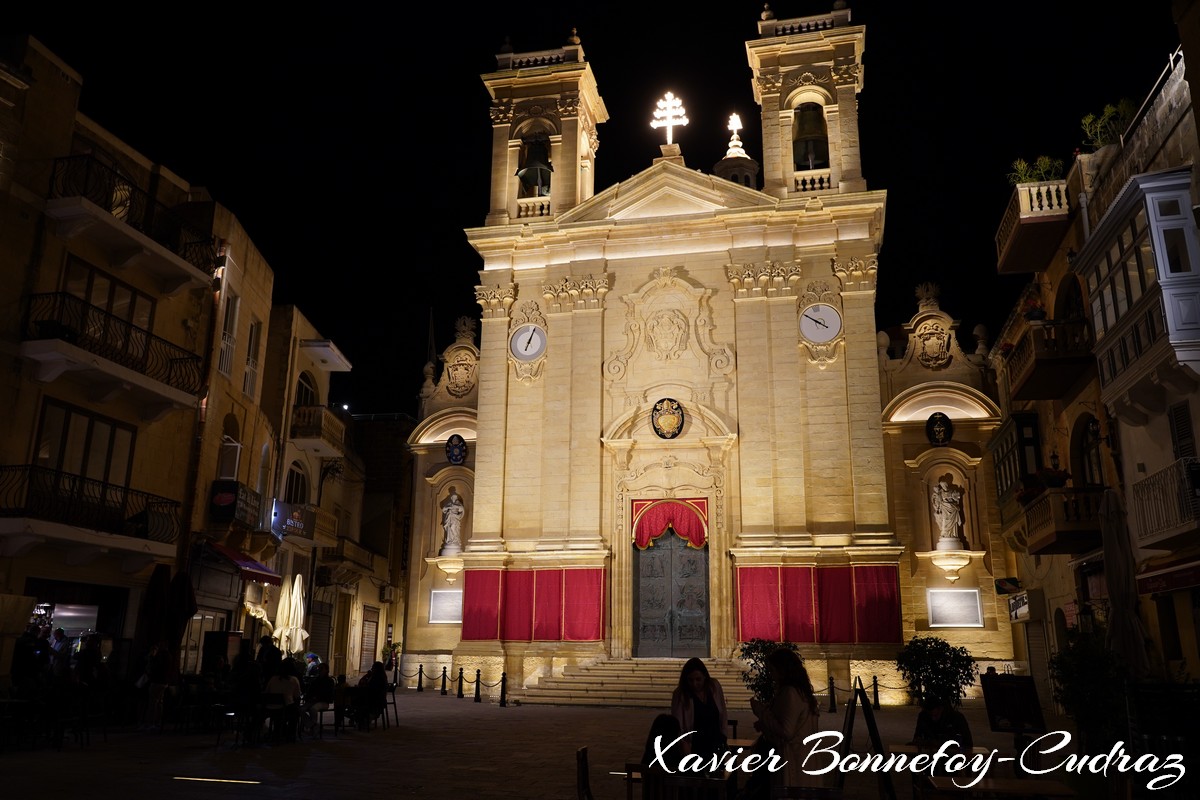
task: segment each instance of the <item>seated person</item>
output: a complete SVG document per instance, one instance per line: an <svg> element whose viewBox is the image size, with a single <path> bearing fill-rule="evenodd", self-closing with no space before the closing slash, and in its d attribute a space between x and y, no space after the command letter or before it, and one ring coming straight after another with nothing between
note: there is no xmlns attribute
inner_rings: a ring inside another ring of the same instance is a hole
<svg viewBox="0 0 1200 800"><path fill-rule="evenodd" d="M376 661L360 681L355 696L355 707L354 712L357 725L361 729L366 729L371 721L384 712L388 685L387 676L381 661Z"/></svg>
<svg viewBox="0 0 1200 800"><path fill-rule="evenodd" d="M957 709L941 698L932 697L926 699L919 714L911 743L935 750L948 740L953 740L958 744L960 751L969 753L974 744L968 722L964 715Z"/></svg>
<svg viewBox="0 0 1200 800"><path fill-rule="evenodd" d="M315 730L319 722L319 712L330 708L334 704L336 686L333 679L329 674L329 669L327 663L319 663L317 676L310 680L301 708L301 719L304 730L308 732Z"/></svg>
<svg viewBox="0 0 1200 800"><path fill-rule="evenodd" d="M291 738L294 733L294 726L298 718L299 705L302 693L294 661L290 658L281 660L278 670L268 679L263 691L265 695L275 695L272 701L267 702L265 706L266 711L275 722L277 728L276 735L280 733L279 727L282 723L284 737Z"/></svg>

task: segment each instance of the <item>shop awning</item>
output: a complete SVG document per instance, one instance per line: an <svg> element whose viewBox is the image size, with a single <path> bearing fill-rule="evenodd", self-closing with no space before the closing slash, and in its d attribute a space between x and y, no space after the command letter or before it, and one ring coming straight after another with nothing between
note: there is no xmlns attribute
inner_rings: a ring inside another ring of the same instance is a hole
<svg viewBox="0 0 1200 800"><path fill-rule="evenodd" d="M243 578L273 585L282 585L282 576L246 554L234 549L215 542L209 542L208 546L216 553L234 565L238 567Z"/></svg>

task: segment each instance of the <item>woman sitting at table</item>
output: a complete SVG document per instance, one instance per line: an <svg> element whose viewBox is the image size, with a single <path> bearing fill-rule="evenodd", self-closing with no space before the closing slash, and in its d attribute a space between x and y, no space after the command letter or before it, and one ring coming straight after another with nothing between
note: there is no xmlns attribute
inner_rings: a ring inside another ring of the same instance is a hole
<svg viewBox="0 0 1200 800"><path fill-rule="evenodd" d="M811 775L804 771L803 763L808 751L802 740L818 730L819 710L810 678L799 655L791 650L779 647L766 657L766 667L774 687L772 699L768 704L752 698L751 707L757 719L754 727L762 733L755 751L765 753L771 748L787 763L783 770L774 773L756 771L748 782L746 797L765 798L777 787L823 787L823 777Z"/></svg>
<svg viewBox="0 0 1200 800"><path fill-rule="evenodd" d="M949 740L954 740L962 752L970 752L973 746L973 740L968 721L964 715L941 698L936 696L927 698L922 705L922 710L918 715L916 725L911 743L924 747L936 749Z"/></svg>
<svg viewBox="0 0 1200 800"><path fill-rule="evenodd" d="M672 695L671 710L679 723L681 732L689 734L676 749L681 756L690 752L706 758L725 749L727 738L727 709L722 687L719 681L711 677L702 659L693 657L686 661L680 674L679 682Z"/></svg>
<svg viewBox="0 0 1200 800"><path fill-rule="evenodd" d="M386 697L388 686L388 682L382 661L376 661L360 681L357 690L354 695L354 716L357 726L363 730L367 729L371 720L383 713L386 705Z"/></svg>

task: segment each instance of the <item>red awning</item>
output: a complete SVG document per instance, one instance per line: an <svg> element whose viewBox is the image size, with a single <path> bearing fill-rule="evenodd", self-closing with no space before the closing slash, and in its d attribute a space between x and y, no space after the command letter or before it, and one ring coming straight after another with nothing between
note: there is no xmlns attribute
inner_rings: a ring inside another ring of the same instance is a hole
<svg viewBox="0 0 1200 800"><path fill-rule="evenodd" d="M209 547L216 553L238 567L243 578L273 585L282 585L282 577L261 563L253 559L246 554L215 542L208 542Z"/></svg>

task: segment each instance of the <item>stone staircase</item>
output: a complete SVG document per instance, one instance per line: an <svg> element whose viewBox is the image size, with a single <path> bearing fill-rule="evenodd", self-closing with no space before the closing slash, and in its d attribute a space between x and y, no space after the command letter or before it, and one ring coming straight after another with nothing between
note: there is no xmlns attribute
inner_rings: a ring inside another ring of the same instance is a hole
<svg viewBox="0 0 1200 800"><path fill-rule="evenodd" d="M523 704L607 706L660 709L669 713L672 693L677 684L685 659L603 659L593 663L566 667L562 676L542 677L529 687L509 689L508 697ZM740 660L724 659L704 659L711 676L721 683L730 715L749 719L751 694L740 677L745 665Z"/></svg>

